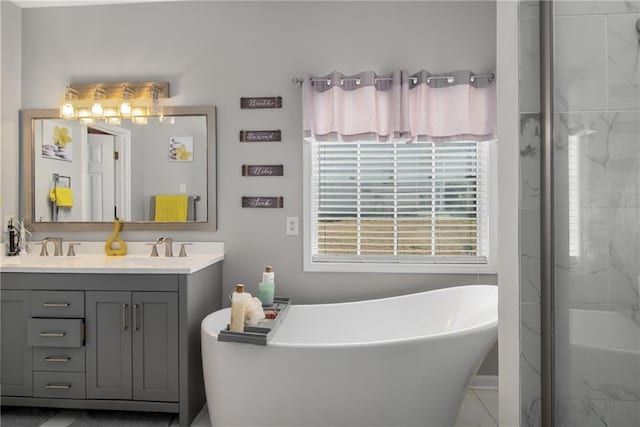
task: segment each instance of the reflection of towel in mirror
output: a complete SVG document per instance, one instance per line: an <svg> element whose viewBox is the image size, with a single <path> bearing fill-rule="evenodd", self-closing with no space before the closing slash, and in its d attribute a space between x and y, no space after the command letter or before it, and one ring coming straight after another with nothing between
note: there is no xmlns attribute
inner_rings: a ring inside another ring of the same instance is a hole
<svg viewBox="0 0 640 427"><path fill-rule="evenodd" d="M55 203L59 207L73 207L73 193L70 188L60 187L56 187L50 191L49 196L51 201Z"/></svg>
<svg viewBox="0 0 640 427"><path fill-rule="evenodd" d="M154 220L158 222L186 222L187 218L187 209L188 195L155 195L155 216Z"/></svg>

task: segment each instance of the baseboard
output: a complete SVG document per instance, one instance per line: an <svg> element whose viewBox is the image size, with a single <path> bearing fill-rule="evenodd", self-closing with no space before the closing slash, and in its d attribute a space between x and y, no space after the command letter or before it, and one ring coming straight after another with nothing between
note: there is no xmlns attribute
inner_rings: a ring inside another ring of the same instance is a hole
<svg viewBox="0 0 640 427"><path fill-rule="evenodd" d="M477 375L473 377L469 386L470 389L498 389L498 375Z"/></svg>

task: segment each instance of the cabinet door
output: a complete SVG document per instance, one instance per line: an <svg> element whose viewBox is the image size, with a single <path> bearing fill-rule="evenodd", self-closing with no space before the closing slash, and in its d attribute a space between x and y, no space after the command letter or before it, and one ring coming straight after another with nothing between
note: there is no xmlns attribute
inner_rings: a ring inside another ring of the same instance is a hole
<svg viewBox="0 0 640 427"><path fill-rule="evenodd" d="M178 361L178 297L176 292L132 292L133 314L133 400L161 401L178 401L179 376Z"/></svg>
<svg viewBox="0 0 640 427"><path fill-rule="evenodd" d="M31 291L24 291L4 290L0 293L1 357L0 387L3 396L32 396L32 349L27 344L27 323L31 313Z"/></svg>
<svg viewBox="0 0 640 427"><path fill-rule="evenodd" d="M86 292L86 398L91 399L131 399L132 395L131 324L131 292Z"/></svg>

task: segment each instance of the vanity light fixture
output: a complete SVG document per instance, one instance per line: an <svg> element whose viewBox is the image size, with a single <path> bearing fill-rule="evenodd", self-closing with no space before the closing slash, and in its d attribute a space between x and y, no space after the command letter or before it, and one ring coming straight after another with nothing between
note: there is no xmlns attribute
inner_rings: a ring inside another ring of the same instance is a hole
<svg viewBox="0 0 640 427"><path fill-rule="evenodd" d="M76 109L74 103L77 99L77 91L67 86L65 90L64 100L60 106L60 117L66 119L76 119Z"/></svg>
<svg viewBox="0 0 640 427"><path fill-rule="evenodd" d="M147 124L147 115L162 116L162 107L159 99L169 97L169 82L144 82L90 83L71 83L66 87L64 96L60 106L60 117L66 119L78 119L85 124L91 124L97 119L101 119L110 124L120 124L122 119L129 119L138 124Z"/></svg>
<svg viewBox="0 0 640 427"><path fill-rule="evenodd" d="M93 102L91 109L91 115L95 118L102 118L104 115L104 110L103 103L105 96L105 91L101 87L97 86L95 88Z"/></svg>
<svg viewBox="0 0 640 427"><path fill-rule="evenodd" d="M154 85L153 85L150 90L151 96L151 114L154 115L161 115L161 109L159 101L159 96L160 90Z"/></svg>
<svg viewBox="0 0 640 427"><path fill-rule="evenodd" d="M131 115L131 109L130 98L133 92L133 90L126 85L124 85L122 91L122 102L119 108L120 116L123 118L129 118Z"/></svg>

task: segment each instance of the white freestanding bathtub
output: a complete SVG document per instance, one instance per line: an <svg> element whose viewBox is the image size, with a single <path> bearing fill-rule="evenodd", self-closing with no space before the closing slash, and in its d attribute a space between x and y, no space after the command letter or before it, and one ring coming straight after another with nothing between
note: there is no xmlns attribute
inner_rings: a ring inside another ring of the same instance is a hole
<svg viewBox="0 0 640 427"><path fill-rule="evenodd" d="M409 295L360 302L314 305L293 305L267 346L217 341L217 334L229 322L230 308L209 314L202 322L202 347L206 396L212 426L297 426L391 426L446 427L454 424L468 382L497 338L497 286L461 286Z"/></svg>

